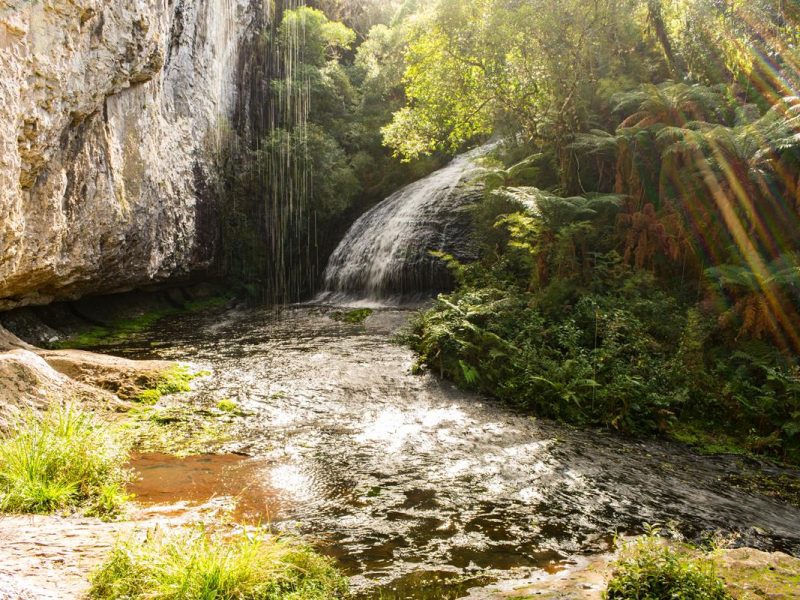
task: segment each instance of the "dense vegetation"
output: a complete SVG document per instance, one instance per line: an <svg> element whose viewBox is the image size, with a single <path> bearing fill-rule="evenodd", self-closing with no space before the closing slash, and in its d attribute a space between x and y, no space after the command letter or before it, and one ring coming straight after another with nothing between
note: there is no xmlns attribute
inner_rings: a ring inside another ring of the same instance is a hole
<svg viewBox="0 0 800 600"><path fill-rule="evenodd" d="M87 514L109 517L119 512L127 498L124 487L128 480L127 462L129 446L121 430L76 407L55 407L43 414L31 411L22 414L0 438L0 511L20 513L45 513L80 510Z"/></svg>
<svg viewBox="0 0 800 600"><path fill-rule="evenodd" d="M267 117L227 159L232 196L256 201L231 208L230 269L261 283L275 299L296 299L318 286L322 263L353 218L400 185L427 172L449 155L495 136L504 142L489 161L485 200L475 214L477 236L483 250L480 263L453 266L461 286L418 322L414 342L422 363L463 384L569 422L605 425L628 431L669 431L684 440L699 441L699 432L725 431L713 441L717 448L736 446L790 460L800 459L799 279L800 99L793 94L798 80L798 10L781 0L565 0L455 0L388 2L324 0L284 12L263 38L281 60L259 72Z"/></svg>
<svg viewBox="0 0 800 600"><path fill-rule="evenodd" d="M443 0L420 14L408 33L405 80L408 102L384 129L385 140L401 156L411 158L441 149L453 151L500 132L505 140L486 179L486 196L475 217L484 258L477 264L452 266L461 286L418 320L413 341L423 364L459 382L564 421L611 426L626 431L666 430L690 441L701 431L727 432L716 441L795 461L800 457L800 336L798 332L800 101L793 93L797 61L798 16L788 3L696 0L565 2L494 0Z"/></svg>
<svg viewBox="0 0 800 600"><path fill-rule="evenodd" d="M330 600L346 597L347 581L338 573L329 560L314 553L311 549L296 542L271 536L265 531L241 532L226 538L200 529L168 534L161 530L150 532L144 543L137 540L119 543L108 559L94 575L89 597L100 600L126 598L132 600L183 600L206 599L229 600Z"/></svg>
<svg viewBox="0 0 800 600"><path fill-rule="evenodd" d="M423 176L442 164L442 156L425 157L409 162L396 161L383 143L381 129L405 103L403 58L413 3L390 2L324 0L284 11L264 33L253 55L274 57L245 75L253 80L254 97L245 99L263 112L245 116L248 129L235 135L220 157L225 199L225 225L224 229L225 271L249 283L253 292L279 302L298 300L316 287L325 260L356 216L401 186Z"/></svg>
<svg viewBox="0 0 800 600"><path fill-rule="evenodd" d="M775 0L628 0L568 1L458 0L387 2L324 0L284 12L267 39L281 59L261 74L270 117L230 159L234 174L227 183L236 198L256 198L256 211L245 202L231 220L254 218L271 228L260 262L251 258L263 235L250 239L236 228L228 251L239 270L268 274L264 285L278 298L296 298L315 289L324 259L355 216L405 182L427 173L449 155L495 136L505 141L489 160L485 199L474 215L483 258L475 265L452 265L461 286L418 321L413 342L425 365L456 381L564 421L611 426L626 431L669 431L679 438L727 449L735 446L789 460L800 459L799 305L800 101L796 96L798 13L793 4ZM303 206L286 214L284 206Z"/></svg>

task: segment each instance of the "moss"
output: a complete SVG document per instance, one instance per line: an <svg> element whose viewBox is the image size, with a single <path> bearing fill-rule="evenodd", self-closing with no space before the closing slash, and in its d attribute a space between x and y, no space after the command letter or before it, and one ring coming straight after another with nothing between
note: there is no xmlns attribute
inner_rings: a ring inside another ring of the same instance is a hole
<svg viewBox="0 0 800 600"><path fill-rule="evenodd" d="M366 308L364 309L359 309L346 312L338 311L332 312L330 316L333 320L350 324L362 324L375 312L371 309Z"/></svg>
<svg viewBox="0 0 800 600"><path fill-rule="evenodd" d="M740 474L730 475L724 479L727 483L740 489L784 502L800 508L800 480L795 476L784 474L772 474L759 471L746 471Z"/></svg>
<svg viewBox="0 0 800 600"><path fill-rule="evenodd" d="M210 298L192 301L185 304L184 309L189 312L197 312L207 310L217 309L225 307L230 302L231 298L230 296L216 296Z"/></svg>
<svg viewBox="0 0 800 600"><path fill-rule="evenodd" d="M709 455L728 454L748 456L753 454L746 448L746 440L738 438L727 433L716 431L710 424L682 423L676 423L668 432L669 437L677 441L693 447L700 453Z"/></svg>
<svg viewBox="0 0 800 600"><path fill-rule="evenodd" d="M797 598L800 587L800 559L778 553L771 554L749 549L738 549L719 552L713 559L718 573L725 581L726 585L732 596L738 600L758 600L762 598Z"/></svg>
<svg viewBox="0 0 800 600"><path fill-rule="evenodd" d="M135 401L148 405L153 405L157 403L163 395L156 389L147 389L138 394Z"/></svg>
<svg viewBox="0 0 800 600"><path fill-rule="evenodd" d="M238 414L241 412L239 406L237 402L229 398L223 398L217 402L217 409L225 413L232 414Z"/></svg>
<svg viewBox="0 0 800 600"><path fill-rule="evenodd" d="M160 320L173 315L222 308L230 301L230 296L224 295L189 302L180 308L170 306L165 308L149 310L133 315L114 320L106 325L92 327L71 336L67 339L51 344L54 349L88 349L119 345L124 343L131 338L151 328Z"/></svg>
<svg viewBox="0 0 800 600"><path fill-rule="evenodd" d="M106 326L95 326L85 331L80 332L67 339L53 344L55 349L85 349L116 345L124 342L134 335L148 329L161 319L173 313L169 310L154 310L132 317L116 321Z"/></svg>
<svg viewBox="0 0 800 600"><path fill-rule="evenodd" d="M136 400L141 403L151 405L156 403L164 396L191 391L191 383L194 379L211 374L206 371L192 371L191 368L185 365L177 365L160 374L158 379L154 387L149 389L144 390L137 395Z"/></svg>
<svg viewBox="0 0 800 600"><path fill-rule="evenodd" d="M192 455L212 453L219 450L230 437L230 423L220 419L213 411L191 406L175 406L165 407L141 406L128 413L127 425L137 451L145 453L161 453L181 457Z"/></svg>

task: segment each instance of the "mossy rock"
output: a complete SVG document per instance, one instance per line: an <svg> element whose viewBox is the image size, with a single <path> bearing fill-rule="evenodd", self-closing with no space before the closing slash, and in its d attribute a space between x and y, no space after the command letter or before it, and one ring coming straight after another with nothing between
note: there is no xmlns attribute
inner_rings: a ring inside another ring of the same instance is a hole
<svg viewBox="0 0 800 600"><path fill-rule="evenodd" d="M341 311L337 311L330 314L331 318L336 321L351 324L362 324L375 312L371 309L366 308L364 309L358 309L345 312Z"/></svg>
<svg viewBox="0 0 800 600"><path fill-rule="evenodd" d="M136 397L137 401L144 404L155 404L164 396L191 391L191 383L194 379L208 375L210 373L203 371L192 371L191 368L185 365L176 365L166 370L161 372L152 387L142 390Z"/></svg>
<svg viewBox="0 0 800 600"><path fill-rule="evenodd" d="M747 548L720 551L713 559L717 572L723 579L730 594L737 600L760 600L764 598L800 599L800 559L779 552L769 553Z"/></svg>

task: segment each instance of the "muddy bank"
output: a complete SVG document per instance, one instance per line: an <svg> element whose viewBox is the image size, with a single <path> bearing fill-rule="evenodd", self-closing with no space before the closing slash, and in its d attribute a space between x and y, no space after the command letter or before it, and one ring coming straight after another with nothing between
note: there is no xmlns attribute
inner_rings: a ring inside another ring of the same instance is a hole
<svg viewBox="0 0 800 600"><path fill-rule="evenodd" d="M800 559L778 552L770 553L748 548L714 550L709 557L717 574L722 578L729 593L735 600L755 600L764 598L787 600L800 598ZM508 584L496 586L481 590L474 590L465 600L601 600L603 592L613 574L614 553L578 559L575 563L554 574L541 573L525 585Z"/></svg>
<svg viewBox="0 0 800 600"><path fill-rule="evenodd" d="M143 391L155 388L163 374L176 366L173 361L151 360L131 360L103 353L103 344L118 343L128 336L148 328L165 316L223 305L232 299L219 284L204 283L149 292L141 291L105 297L91 297L72 302L18 309L0 314L0 423L10 414L24 407L44 408L53 401L63 402L72 401L85 405L115 410L125 408L124 402L135 400ZM75 349L90 346L92 353Z"/></svg>
<svg viewBox="0 0 800 600"><path fill-rule="evenodd" d="M89 589L91 574L103 561L117 540L144 536L155 528L171 529L201 525L218 529L231 529L232 498L221 497L204 504L185 502L170 504L137 504L126 521L110 523L81 517L25 516L4 516L0 521L0 600L80 600ZM398 598L461 598L465 600L600 600L613 571L615 552L591 556L577 556L552 567L531 572L525 581L509 580L487 586L475 587L465 584L462 593L454 593L452 588L432 588L429 581L421 581L416 589L409 589ZM800 560L780 552L769 553L749 548L717 550L711 555L716 571L724 580L728 590L736 600L752 600L767 598L790 600L800 598ZM203 461L200 456L190 467L196 470ZM187 492L178 481L177 494ZM145 461L145 479L150 479ZM144 484L144 489L153 484L151 480Z"/></svg>

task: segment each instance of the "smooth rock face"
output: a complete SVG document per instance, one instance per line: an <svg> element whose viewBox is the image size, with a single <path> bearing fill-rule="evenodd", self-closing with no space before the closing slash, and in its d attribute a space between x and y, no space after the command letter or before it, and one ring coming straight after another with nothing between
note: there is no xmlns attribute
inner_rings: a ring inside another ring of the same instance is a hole
<svg viewBox="0 0 800 600"><path fill-rule="evenodd" d="M235 98L234 74L240 46L253 32L264 4L243 0L0 0L0 310L96 293L120 291L205 269L213 259L216 241L212 199L207 187L212 175L210 165Z"/></svg>

